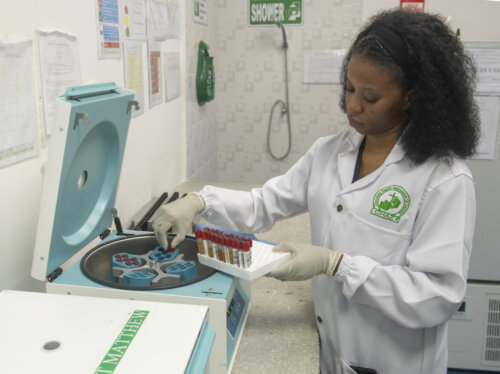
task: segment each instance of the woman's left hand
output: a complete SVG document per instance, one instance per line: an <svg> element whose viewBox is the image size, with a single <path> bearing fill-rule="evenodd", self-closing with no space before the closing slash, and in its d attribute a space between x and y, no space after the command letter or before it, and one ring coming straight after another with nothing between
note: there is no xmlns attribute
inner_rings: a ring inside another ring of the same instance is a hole
<svg viewBox="0 0 500 374"><path fill-rule="evenodd" d="M343 253L339 251L317 246L289 242L285 242L273 248L273 252L291 252L291 258L266 275L284 281L297 281L306 280L320 274L325 274L329 276L334 275L343 257Z"/></svg>

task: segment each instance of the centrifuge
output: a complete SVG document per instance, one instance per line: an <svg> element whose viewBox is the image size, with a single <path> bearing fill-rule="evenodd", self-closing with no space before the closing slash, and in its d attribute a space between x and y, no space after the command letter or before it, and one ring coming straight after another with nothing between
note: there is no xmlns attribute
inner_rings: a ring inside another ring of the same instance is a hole
<svg viewBox="0 0 500 374"><path fill-rule="evenodd" d="M176 248L163 248L159 246L153 233L122 230L115 204L116 195L131 113L137 105L132 91L122 89L113 83L71 87L57 101L43 188L32 270L32 277L46 281L47 293L93 296L187 304L207 305L209 309L208 323L215 332L215 338L208 365L209 373L225 373L230 371L250 308L250 282L215 270L198 262L196 239L190 235ZM75 261L70 259L82 251L86 252ZM110 231L114 220L116 230Z"/></svg>

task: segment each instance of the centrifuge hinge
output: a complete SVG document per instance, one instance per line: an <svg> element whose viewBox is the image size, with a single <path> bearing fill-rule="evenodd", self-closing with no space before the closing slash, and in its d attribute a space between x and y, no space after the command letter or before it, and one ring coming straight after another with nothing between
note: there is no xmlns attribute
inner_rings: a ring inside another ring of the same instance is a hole
<svg viewBox="0 0 500 374"><path fill-rule="evenodd" d="M130 101L128 102L127 113L128 113L131 111L132 105L136 111L140 109L140 106L138 101Z"/></svg>
<svg viewBox="0 0 500 374"><path fill-rule="evenodd" d="M51 282L57 278L57 277L61 275L63 271L62 268L58 267L52 272L48 275L47 274L47 279L50 283Z"/></svg>

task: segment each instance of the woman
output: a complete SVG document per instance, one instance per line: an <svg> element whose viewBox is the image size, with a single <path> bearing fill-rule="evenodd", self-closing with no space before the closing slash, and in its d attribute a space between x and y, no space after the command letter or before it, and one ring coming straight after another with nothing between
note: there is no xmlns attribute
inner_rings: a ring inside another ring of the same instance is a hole
<svg viewBox="0 0 500 374"><path fill-rule="evenodd" d="M248 192L228 190L207 186L198 194L194 193L162 208L154 222L154 228L160 242L166 246L166 232L172 225L178 233L173 245L182 240L197 214L216 224L239 231L258 232L270 229L277 220L306 212L310 212L312 244L283 243L274 250L292 252L291 259L268 275L283 280L301 280L313 278L314 302L320 338L321 373L437 374L447 372L447 322L464 297L475 219L475 200L472 176L464 161L475 152L479 125L477 109L473 99L475 68L460 42L438 16L415 12L395 10L381 13L372 18L359 34L346 55L341 76L342 91L340 106L347 114L350 128L342 133L318 139L307 153L284 175L271 179L260 188Z"/></svg>

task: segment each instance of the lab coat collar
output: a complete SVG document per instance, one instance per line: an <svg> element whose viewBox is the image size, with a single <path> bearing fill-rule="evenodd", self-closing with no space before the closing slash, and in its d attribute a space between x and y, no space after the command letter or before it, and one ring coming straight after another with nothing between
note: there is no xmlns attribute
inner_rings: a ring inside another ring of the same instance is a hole
<svg viewBox="0 0 500 374"><path fill-rule="evenodd" d="M339 169L342 188L342 193L344 193L364 187L376 180L377 178L388 165L398 162L403 158L405 154L401 144L401 137L397 142L384 162L379 168L370 174L354 183L352 181L355 166L359 148L359 147L364 137L365 136L349 128L347 135L348 146L345 152L339 153L338 160Z"/></svg>

